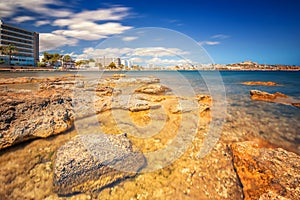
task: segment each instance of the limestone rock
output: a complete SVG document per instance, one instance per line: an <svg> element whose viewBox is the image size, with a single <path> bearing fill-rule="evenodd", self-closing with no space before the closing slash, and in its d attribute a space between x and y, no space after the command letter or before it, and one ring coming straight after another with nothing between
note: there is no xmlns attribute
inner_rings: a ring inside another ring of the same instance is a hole
<svg viewBox="0 0 300 200"><path fill-rule="evenodd" d="M148 105L135 105L131 107L130 106L129 111L133 112L137 112L147 110L151 109L150 108L150 106Z"/></svg>
<svg viewBox="0 0 300 200"><path fill-rule="evenodd" d="M249 82L244 82L241 84L250 85L255 85L270 86L278 86L278 84L274 82L270 82L269 80L269 82L257 81L247 81Z"/></svg>
<svg viewBox="0 0 300 200"><path fill-rule="evenodd" d="M124 180L126 178L135 176L139 170L140 170L146 165L146 161L142 153L133 151L131 144L126 135L127 134L116 135L94 134L90 134L86 135L80 135L74 138L61 147L57 152L54 167L54 178L53 182L55 191L60 195L66 195L79 192L89 192L102 189L102 188L118 181Z"/></svg>
<svg viewBox="0 0 300 200"><path fill-rule="evenodd" d="M256 100L271 101L272 101L278 97L287 98L288 96L279 92L277 92L273 94L268 93L263 91L257 90L250 90L250 94L252 99Z"/></svg>
<svg viewBox="0 0 300 200"><path fill-rule="evenodd" d="M300 103L292 103L290 104L296 107L300 107Z"/></svg>
<svg viewBox="0 0 300 200"><path fill-rule="evenodd" d="M97 95L102 96L111 96L113 93L114 92L114 88L107 86L100 86L96 88Z"/></svg>
<svg viewBox="0 0 300 200"><path fill-rule="evenodd" d="M20 92L8 91L0 91L0 128L2 136L0 139L0 149L2 149L27 140L40 137L44 138L53 135L61 133L71 128L73 124L74 116L72 109L72 99L59 93L43 92L37 94L30 92L18 91Z"/></svg>
<svg viewBox="0 0 300 200"><path fill-rule="evenodd" d="M264 101L269 102L279 103L287 105L291 105L296 107L300 107L300 103L294 102L296 101L295 99L288 96L279 92L277 92L273 94L268 93L263 91L257 90L250 90L251 99L254 100Z"/></svg>
<svg viewBox="0 0 300 200"><path fill-rule="evenodd" d="M138 92L148 94L160 94L164 93L168 91L169 91L171 90L167 87L160 84L150 84L152 85L148 85L135 90L135 92Z"/></svg>
<svg viewBox="0 0 300 200"><path fill-rule="evenodd" d="M282 199L286 198L291 199L300 199L300 156L296 154L280 148L267 148L265 145L249 141L247 142L242 142L231 145L231 150L232 150L234 166L241 181L243 188L245 199Z"/></svg>

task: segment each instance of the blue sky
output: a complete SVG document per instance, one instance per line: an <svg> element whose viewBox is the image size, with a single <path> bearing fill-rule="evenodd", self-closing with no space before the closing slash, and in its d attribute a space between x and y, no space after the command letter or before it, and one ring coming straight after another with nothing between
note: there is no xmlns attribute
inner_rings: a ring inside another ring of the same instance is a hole
<svg viewBox="0 0 300 200"><path fill-rule="evenodd" d="M300 1L296 0L177 0L170 1L158 0L95 1L71 0L20 0L8 1L0 0L0 16L6 23L14 25L40 33L40 50L44 51L70 54L75 58L83 58L90 52L102 41L112 36L119 35L136 28L151 27L160 27L175 30L190 37L204 48L215 62L225 64L251 60L259 63L300 65ZM128 36L128 40L133 39Z"/></svg>

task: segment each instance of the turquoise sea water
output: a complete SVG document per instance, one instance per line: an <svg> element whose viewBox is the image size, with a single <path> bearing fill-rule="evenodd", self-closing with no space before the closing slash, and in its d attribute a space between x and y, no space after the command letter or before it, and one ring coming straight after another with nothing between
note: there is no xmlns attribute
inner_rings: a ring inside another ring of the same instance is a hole
<svg viewBox="0 0 300 200"><path fill-rule="evenodd" d="M280 92L290 96L293 102L300 102L300 72L270 71L227 71L215 72L183 71L179 72L173 71L139 71L137 72L79 72L80 75L90 78L94 78L101 79L116 73L125 73L128 77L135 76L155 76L160 78L162 84L166 85L172 89L178 96L193 96L197 94L211 94L213 92L216 97L220 97L219 101L225 101L227 113L226 122L223 129L230 132L242 133L249 135L259 136L280 147L289 149L300 154L300 108L282 104L259 101L254 101L250 99L249 90L256 89L272 93L276 92ZM14 77L57 76L67 74L77 74L78 72L17 72L13 73L5 72L0 72L0 78ZM272 81L278 83L280 86L251 86L240 84L246 81ZM220 90L213 90L213 88L220 88ZM224 88L224 94L222 91Z"/></svg>

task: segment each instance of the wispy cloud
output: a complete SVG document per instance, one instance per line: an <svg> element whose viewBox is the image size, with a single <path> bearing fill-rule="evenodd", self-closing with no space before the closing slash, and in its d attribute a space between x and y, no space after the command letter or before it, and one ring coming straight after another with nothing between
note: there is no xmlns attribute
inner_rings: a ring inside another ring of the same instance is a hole
<svg viewBox="0 0 300 200"><path fill-rule="evenodd" d="M146 61L147 64L162 65L181 65L191 63L191 60L185 59L165 59L157 58L153 58L151 59Z"/></svg>
<svg viewBox="0 0 300 200"><path fill-rule="evenodd" d="M213 39L226 39L230 37L229 35L221 34L217 34L210 37Z"/></svg>
<svg viewBox="0 0 300 200"><path fill-rule="evenodd" d="M58 0L25 0L27 1L21 0L16 0L12 1L4 1L0 2L0 17L8 17L12 16L20 10L21 7L24 12L24 10L44 15L48 16L63 17L67 16L71 14L71 11L64 9L54 9L49 7L49 5L62 5L62 2Z"/></svg>
<svg viewBox="0 0 300 200"><path fill-rule="evenodd" d="M30 16L18 16L20 17L16 17L12 20L18 23L22 23L22 22L35 20L35 18Z"/></svg>
<svg viewBox="0 0 300 200"><path fill-rule="evenodd" d="M128 42L133 41L137 39L138 39L138 37L130 36L126 36L128 37L123 37L122 40Z"/></svg>
<svg viewBox="0 0 300 200"><path fill-rule="evenodd" d="M51 21L49 20L38 20L40 21L36 21L34 25L38 27L44 25L51 24Z"/></svg>
<svg viewBox="0 0 300 200"><path fill-rule="evenodd" d="M53 33L70 37L72 37L83 40L96 40L104 38L106 38L110 35L118 34L122 33L127 30L131 29L133 27L127 26L123 26L122 24L114 22L111 22L103 24L99 24L92 22L81 22L79 23L70 25L68 29L62 30L57 30L53 31Z"/></svg>
<svg viewBox="0 0 300 200"><path fill-rule="evenodd" d="M217 45L221 43L218 41L202 41L198 43L203 46L206 45L212 46L213 45Z"/></svg>
<svg viewBox="0 0 300 200"><path fill-rule="evenodd" d="M214 35L210 37L213 40L208 40L200 41L199 44L203 46L205 45L212 46L221 44L222 43L218 40L223 40L228 38L230 37L229 35L221 34L218 34Z"/></svg>
<svg viewBox="0 0 300 200"><path fill-rule="evenodd" d="M58 35L62 35L67 37L71 37L82 40L98 40L104 38L106 38L111 35L123 33L123 32L132 28L131 26L125 26L118 22L115 22L123 19L129 15L129 8L125 7L116 7L112 8L102 9L87 11L83 11L78 13L74 13L68 17L64 18L60 18L54 21L52 25L61 27L64 29L59 29L51 32ZM101 23L101 21L111 21L109 22Z"/></svg>
<svg viewBox="0 0 300 200"><path fill-rule="evenodd" d="M176 24L174 25L180 26L184 25L180 20L174 19L169 19L166 21L172 24Z"/></svg>
<svg viewBox="0 0 300 200"><path fill-rule="evenodd" d="M93 10L86 10L78 12L65 8L64 2L59 0L13 0L15 1L0 2L0 17L10 18L15 22L19 23L31 20L36 20L33 25L38 26L49 24L50 26L58 28L50 33L44 33L40 34L40 39L41 51L50 49L51 48L57 48L66 45L76 45L79 40L98 40L113 35L123 33L123 32L132 28L131 26L126 26L119 22L130 15L130 8L121 6L116 6L108 8L104 8ZM28 16L16 16L21 9L22 7L22 11L28 11ZM63 8L53 8L53 6ZM36 18L31 17L36 15ZM68 40L70 44L67 43Z"/></svg>

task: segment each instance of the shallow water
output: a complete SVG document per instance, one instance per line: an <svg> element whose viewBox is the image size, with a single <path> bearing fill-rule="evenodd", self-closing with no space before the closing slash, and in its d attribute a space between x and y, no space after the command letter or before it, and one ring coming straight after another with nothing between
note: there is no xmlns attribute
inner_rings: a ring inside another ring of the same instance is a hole
<svg viewBox="0 0 300 200"><path fill-rule="evenodd" d="M178 96L194 96L198 94L205 94L212 95L220 101L226 102L227 115L227 120L243 131L250 131L255 135L259 135L277 145L287 148L292 147L292 150L300 154L300 144L300 113L298 108L292 106L266 102L254 101L250 99L249 90L256 89L271 93L280 92L289 96L296 102L300 102L300 72L278 71L223 71L219 72L215 71L152 71L106 72L95 72L81 71L82 72L71 71L67 72L0 72L0 78L29 77L44 77L61 76L69 74L85 76L85 78L100 80L117 73L122 73L127 75L127 77L152 76L160 78L160 82L172 89L172 93ZM240 84L247 81L272 81L278 83L280 86L254 86ZM14 89L37 89L37 84L18 84L7 87ZM212 89L217 87L217 91ZM222 90L226 91L223 94Z"/></svg>
<svg viewBox="0 0 300 200"><path fill-rule="evenodd" d="M231 160L226 151L226 142L231 143L237 141L250 140L256 137L261 137L275 145L300 154L300 123L300 115L299 108L287 105L251 100L248 92L252 89L257 89L273 93L278 91L288 95L299 102L300 98L300 72L235 72L231 71L225 72L208 72L188 71L182 72L166 71L162 72L144 71L142 72L118 72L125 73L128 77L135 76L154 76L161 79L161 83L172 89L171 95L194 97L197 94L213 94L215 101L225 101L227 113L225 118L219 142L209 156L203 159L196 159L195 154L199 151L204 135L197 135L194 139L193 144L188 148L184 155L177 160L171 165L151 173L143 173L133 179L125 181L118 185L107 188L100 192L98 196L76 195L70 198L77 199L112 199L138 197L142 199L156 198L172 199L176 197L182 199L204 199L210 197L216 199L238 199L239 191L234 194L230 194L236 186L231 184L232 180L228 181L228 174L232 174ZM55 152L61 145L77 134L76 129L67 133L45 139L39 139L12 147L0 152L0 162L2 169L0 175L0 182L5 183L0 191L0 194L4 194L11 198L15 198L59 199L52 191L52 164ZM70 72L38 72L16 73L1 72L0 77L13 77L38 76L43 77L70 74ZM111 114L104 112L99 117L105 127L104 132L118 132L112 121ZM80 72L85 78L100 81L116 72L97 73L93 72ZM277 82L281 86L253 86L241 85L245 81L270 81ZM150 151L156 148L155 144L166 143L165 138L153 137L148 146L144 145ZM16 89L32 89L31 84L10 86ZM166 127L166 134L174 124L169 119L170 123ZM131 116L132 120L140 116ZM199 130L204 130L206 126L202 126ZM146 124L148 118L144 118ZM152 120L162 120L153 118ZM221 90L212 90L216 88Z"/></svg>

